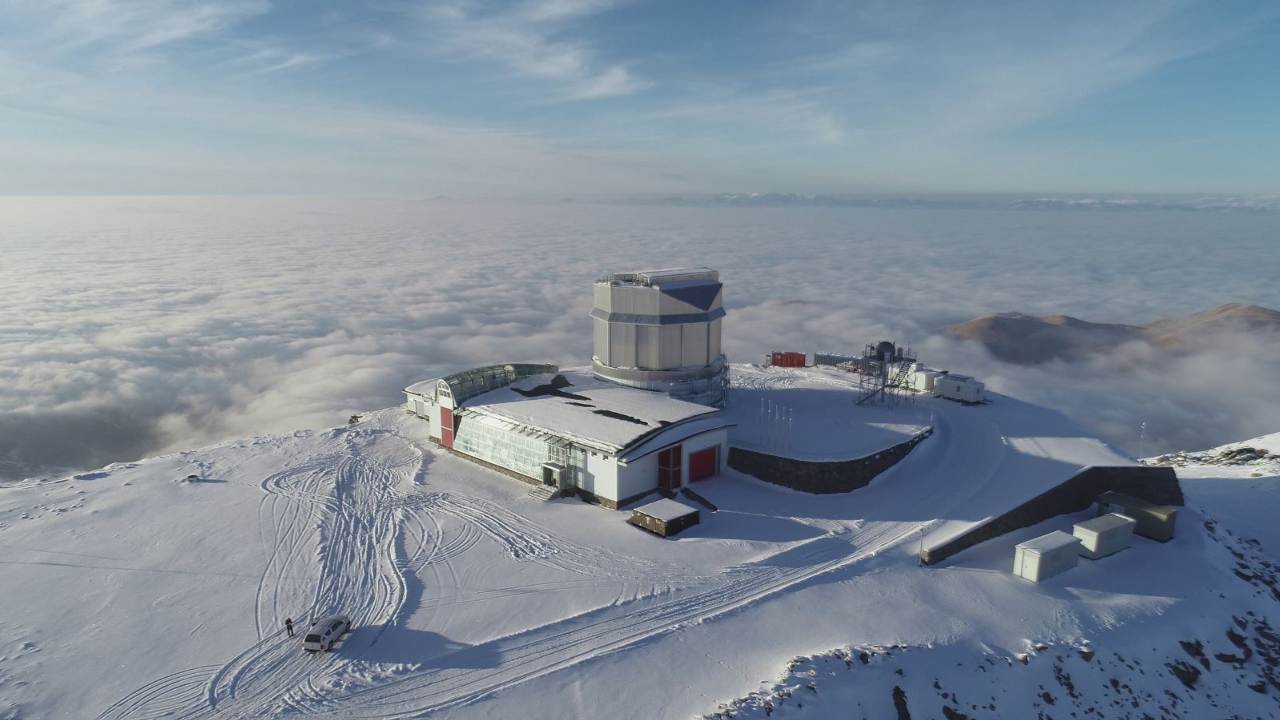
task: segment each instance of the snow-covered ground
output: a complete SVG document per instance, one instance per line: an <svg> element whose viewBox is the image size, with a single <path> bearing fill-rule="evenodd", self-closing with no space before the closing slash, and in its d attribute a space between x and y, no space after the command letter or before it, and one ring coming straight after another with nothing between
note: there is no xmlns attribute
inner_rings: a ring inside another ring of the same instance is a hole
<svg viewBox="0 0 1280 720"><path fill-rule="evenodd" d="M0 717L266 717L295 714L335 717L689 717L733 704L750 717L792 685L789 658L811 655L819 665L833 648L907 646L910 651L869 654L865 672L832 673L779 712L814 712L824 698L845 698L842 713L856 715L856 696L874 718L891 703L893 677L920 718L937 715L938 705L925 705L926 668L936 668L948 693L977 666L1000 662L1011 672L1050 667L1044 656L1090 640L1104 662L1196 636L1219 652L1223 628L1211 639L1209 625L1253 609L1261 616L1274 600L1232 574L1224 527L1212 536L1189 511L1173 544L1145 543L1036 587L1007 574L1013 544L1043 527L994 540L933 568L919 568L914 556L922 535L970 525L1089 464L1124 459L1051 411L1001 396L979 408L922 399L914 409L933 420L936 433L869 487L841 496L808 496L731 472L696 487L721 508L672 541L627 526L626 515L569 499L543 503L528 496L526 486L431 447L420 422L393 407L348 428L257 438L0 489L0 549L5 571L0 600ZM282 631L285 617L303 620L336 610L351 615L356 628L335 653L309 657ZM1029 694L1008 690L998 705L1013 712L963 711L979 716L1031 717ZM1211 504L1234 508L1240 495L1223 489ZM1003 662L1043 642L1027 666ZM1220 527L1251 511L1241 506ZM1072 702L1055 686L1058 707Z"/></svg>
<svg viewBox="0 0 1280 720"><path fill-rule="evenodd" d="M998 588L1004 584L1029 587L1006 574L1013 544L1054 529L1067 529L1075 517L1053 519L974 548L940 570L920 570L935 585L937 572L948 582L956 576L986 572L1001 604L974 595L971 606L988 609L982 623L967 622L963 632L938 642L871 639L874 634L848 633L855 639L820 653L798 655L780 667L781 675L747 695L718 705L711 716L746 718L778 717L1119 718L1280 717L1280 565L1274 560L1280 537L1274 518L1280 487L1280 433L1196 453L1180 453L1147 461L1175 465L1188 502L1179 519L1177 538L1164 545L1135 537L1135 546L1117 555L1081 566L1036 587L1041 594L1063 601L1057 609L1014 606ZM991 642L1011 626L1030 630L1018 646ZM1040 611L1042 623L1029 623L1027 614Z"/></svg>
<svg viewBox="0 0 1280 720"><path fill-rule="evenodd" d="M908 440L931 425L931 409L919 403L907 401L884 404L873 403L857 406L857 376L841 370L819 367L804 368L766 367L735 363L731 368L731 393L724 413L736 426L731 432L731 441L736 446L797 459L816 461L846 460L865 457Z"/></svg>

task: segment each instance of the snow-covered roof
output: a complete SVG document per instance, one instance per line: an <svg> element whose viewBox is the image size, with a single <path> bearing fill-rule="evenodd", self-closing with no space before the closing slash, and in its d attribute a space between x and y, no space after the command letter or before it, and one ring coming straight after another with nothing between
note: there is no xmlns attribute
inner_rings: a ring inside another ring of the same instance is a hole
<svg viewBox="0 0 1280 720"><path fill-rule="evenodd" d="M1054 531L1045 535L1017 544L1018 548L1039 553L1055 550L1069 545L1078 544L1079 539L1063 531Z"/></svg>
<svg viewBox="0 0 1280 720"><path fill-rule="evenodd" d="M705 432L733 426L724 415L718 413L704 417L701 417L682 423L654 436L642 439L628 448L622 455L621 459L626 462L630 462L659 450L674 442L679 442Z"/></svg>
<svg viewBox="0 0 1280 720"><path fill-rule="evenodd" d="M416 382L404 388L404 392L413 394L424 395L430 395L434 394L435 388L439 380L435 378Z"/></svg>
<svg viewBox="0 0 1280 720"><path fill-rule="evenodd" d="M664 522L669 522L688 515L698 513L697 509L671 499L663 498L653 502L634 508L633 512L640 513Z"/></svg>
<svg viewBox="0 0 1280 720"><path fill-rule="evenodd" d="M908 404L896 405L854 404L860 395L856 375L832 368L796 368L762 367L735 363L730 372L732 402L723 410L727 420L734 424L732 445L749 450L806 461L842 461L866 457L907 441L930 426L930 409L921 405Z"/></svg>
<svg viewBox="0 0 1280 720"><path fill-rule="evenodd" d="M1072 529L1079 529L1096 533L1103 532L1117 528L1137 524L1134 519L1118 513L1108 513L1092 519L1075 524Z"/></svg>
<svg viewBox="0 0 1280 720"><path fill-rule="evenodd" d="M493 416L608 452L618 452L649 436L686 421L705 416L719 417L717 408L674 399L664 394L617 385L580 371L565 371L560 373L534 375L497 389L475 396L462 404L465 411Z"/></svg>

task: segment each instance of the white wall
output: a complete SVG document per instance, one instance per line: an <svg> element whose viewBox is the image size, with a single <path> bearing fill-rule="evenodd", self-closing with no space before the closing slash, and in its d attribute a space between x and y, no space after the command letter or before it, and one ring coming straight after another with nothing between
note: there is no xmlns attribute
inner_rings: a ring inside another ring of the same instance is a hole
<svg viewBox="0 0 1280 720"><path fill-rule="evenodd" d="M617 465L617 476L614 488L616 495L598 494L616 501L628 498L640 493L656 490L658 486L658 460L660 450L648 454L625 465ZM727 429L717 429L679 442L664 446L662 450L677 444L682 445L682 486L689 485L689 455L713 446L719 446L717 474L725 470L729 448Z"/></svg>
<svg viewBox="0 0 1280 720"><path fill-rule="evenodd" d="M617 481L616 490L617 496L610 499L619 500L631 497L637 494L657 489L657 461L658 453L655 452L638 459L624 466L617 465Z"/></svg>
<svg viewBox="0 0 1280 720"><path fill-rule="evenodd" d="M984 386L981 382L970 380L960 380L946 376L938 377L935 384L935 391L940 395L946 398L968 402L980 402L983 398Z"/></svg>
<svg viewBox="0 0 1280 720"><path fill-rule="evenodd" d="M406 407L418 417L428 424L428 430L429 436L438 440L440 437L439 408L429 400L419 395L406 393Z"/></svg>
<svg viewBox="0 0 1280 720"><path fill-rule="evenodd" d="M578 485L581 489L603 498L615 501L619 500L618 493L619 473L625 469L619 467L616 457L588 451L586 455L586 470L579 474Z"/></svg>

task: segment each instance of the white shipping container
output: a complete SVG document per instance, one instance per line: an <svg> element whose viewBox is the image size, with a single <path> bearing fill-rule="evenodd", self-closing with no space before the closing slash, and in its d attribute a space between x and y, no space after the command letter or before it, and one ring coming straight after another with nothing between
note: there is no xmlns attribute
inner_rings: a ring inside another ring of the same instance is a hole
<svg viewBox="0 0 1280 720"><path fill-rule="evenodd" d="M943 375L939 371L924 367L919 367L914 371L913 388L919 391L931 393L935 391L935 381Z"/></svg>
<svg viewBox="0 0 1280 720"><path fill-rule="evenodd" d="M1097 559L1118 552L1130 545L1137 523L1135 519L1118 513L1109 513L1084 522L1075 524L1073 528L1073 534L1081 543L1080 554L1091 559Z"/></svg>
<svg viewBox="0 0 1280 720"><path fill-rule="evenodd" d="M970 377L952 374L937 376L934 382L934 390L936 394L944 398L970 403L977 403L983 400L985 392L985 387L983 383Z"/></svg>
<svg viewBox="0 0 1280 720"><path fill-rule="evenodd" d="M1014 575L1033 582L1039 582L1061 573L1076 566L1080 552L1080 541L1074 536L1061 531L1055 531L1016 545L1013 571Z"/></svg>

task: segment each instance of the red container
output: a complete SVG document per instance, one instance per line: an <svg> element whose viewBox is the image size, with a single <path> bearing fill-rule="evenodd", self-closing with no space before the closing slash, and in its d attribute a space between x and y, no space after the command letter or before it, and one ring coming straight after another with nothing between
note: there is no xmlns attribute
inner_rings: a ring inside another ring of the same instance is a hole
<svg viewBox="0 0 1280 720"><path fill-rule="evenodd" d="M806 367L806 354L802 352L786 351L776 351L771 354L771 365L781 367L792 367L801 368Z"/></svg>

